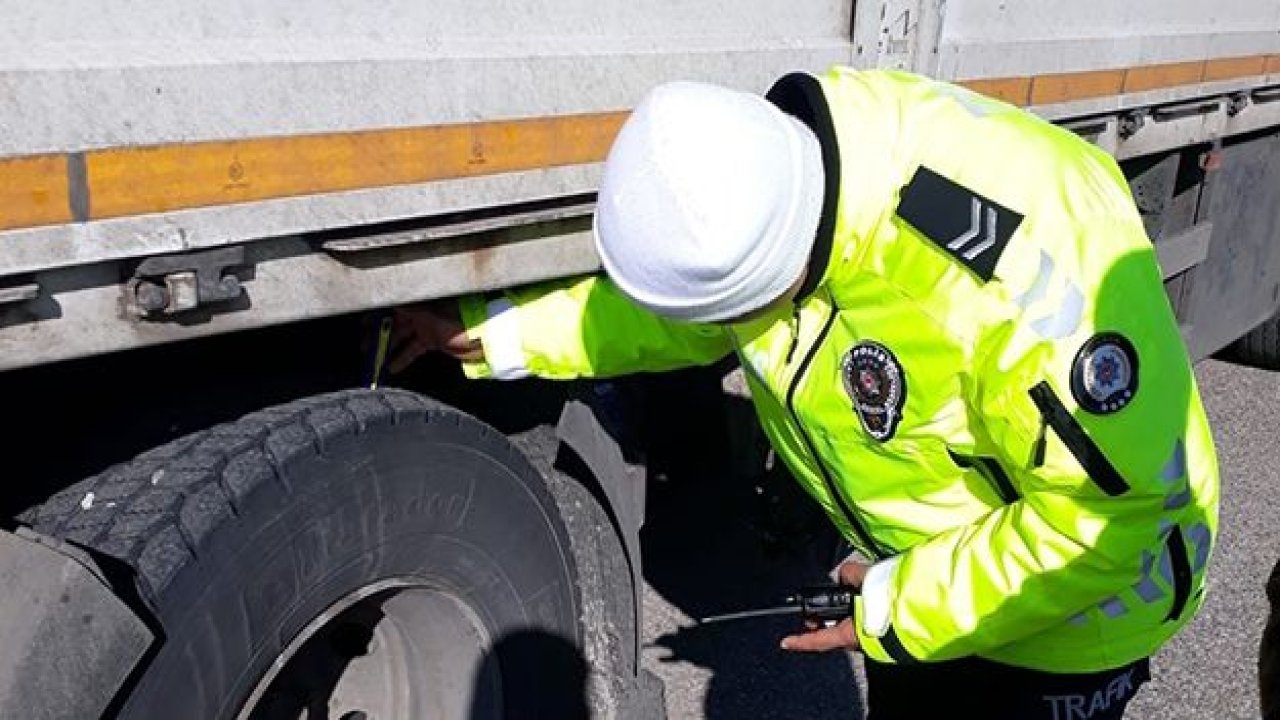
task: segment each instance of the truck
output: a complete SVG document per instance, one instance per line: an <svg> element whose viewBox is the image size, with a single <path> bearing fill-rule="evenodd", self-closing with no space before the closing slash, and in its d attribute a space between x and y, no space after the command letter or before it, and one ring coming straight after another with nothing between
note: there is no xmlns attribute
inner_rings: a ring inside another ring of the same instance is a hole
<svg viewBox="0 0 1280 720"><path fill-rule="evenodd" d="M638 534L644 518L645 466L608 386L465 383L450 363L433 362L388 384L370 369L390 308L599 272L590 235L595 186L613 135L645 91L666 79L704 80L760 93L785 72L843 66L904 69L947 82L1023 107L1103 147L1120 161L1152 241L1188 348L1196 360L1220 353L1271 368L1280 360L1280 4L1263 0L1156 0L1013 3L1002 0L705 0L701 2L315 0L137 3L124 0L0 1L0 382L7 452L0 547L0 718L331 718L662 717L662 687L640 662L642 570Z"/></svg>

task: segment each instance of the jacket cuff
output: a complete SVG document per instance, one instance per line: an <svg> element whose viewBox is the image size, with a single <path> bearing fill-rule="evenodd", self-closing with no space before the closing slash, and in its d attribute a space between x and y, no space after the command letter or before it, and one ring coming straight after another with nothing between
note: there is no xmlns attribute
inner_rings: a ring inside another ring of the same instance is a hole
<svg viewBox="0 0 1280 720"><path fill-rule="evenodd" d="M892 625L893 586L895 572L901 561L901 555L874 564L864 577L861 592L855 603L855 629L864 652L871 659L884 663L910 664L917 661L903 647Z"/></svg>
<svg viewBox="0 0 1280 720"><path fill-rule="evenodd" d="M868 658L883 664L889 664L893 663L892 657L888 655L881 643L879 638L864 631L865 623L865 602L862 596L855 598L854 609L854 625L861 652Z"/></svg>
<svg viewBox="0 0 1280 720"><path fill-rule="evenodd" d="M505 297L486 302L481 296L470 296L459 301L460 316L469 338L480 341L484 352L484 361L463 362L463 369L466 376L472 379L492 378L502 380L510 380L528 377L531 373L525 364L519 329L519 310Z"/></svg>
<svg viewBox="0 0 1280 720"><path fill-rule="evenodd" d="M897 556L875 564L866 572L861 589L861 597L864 603L863 629L867 634L882 638L891 626L891 619L893 576L901 558Z"/></svg>

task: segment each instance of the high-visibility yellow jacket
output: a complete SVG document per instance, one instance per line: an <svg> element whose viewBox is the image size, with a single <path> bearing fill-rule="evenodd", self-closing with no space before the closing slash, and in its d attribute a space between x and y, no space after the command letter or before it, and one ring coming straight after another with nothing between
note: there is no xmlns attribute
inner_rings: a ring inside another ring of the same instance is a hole
<svg viewBox="0 0 1280 720"><path fill-rule="evenodd" d="M463 303L464 321L486 350L487 362L467 367L472 376L598 377L711 362L736 351L746 371L761 424L780 457L851 543L876 560L855 609L863 652L882 662L933 661L975 655L1018 666L1058 672L1099 672L1149 655L1188 621L1202 603L1204 575L1217 523L1218 481L1214 447L1188 359L1152 251L1124 178L1110 156L1070 133L1006 104L904 72L835 69L819 77L799 74L781 79L768 98L815 129L823 147L828 192L808 277L794 308L734 326L687 324L658 317L631 303L604 277L587 278L519 290L491 303L474 297Z"/></svg>

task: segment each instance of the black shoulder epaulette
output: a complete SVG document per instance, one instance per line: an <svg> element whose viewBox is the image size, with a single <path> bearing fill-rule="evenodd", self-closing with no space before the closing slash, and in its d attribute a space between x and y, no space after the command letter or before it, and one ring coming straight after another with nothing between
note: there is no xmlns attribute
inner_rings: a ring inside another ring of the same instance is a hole
<svg viewBox="0 0 1280 720"><path fill-rule="evenodd" d="M984 282L992 279L997 264L1009 240L1023 220L1023 216L921 165L902 191L896 213L902 219L952 257L980 277Z"/></svg>

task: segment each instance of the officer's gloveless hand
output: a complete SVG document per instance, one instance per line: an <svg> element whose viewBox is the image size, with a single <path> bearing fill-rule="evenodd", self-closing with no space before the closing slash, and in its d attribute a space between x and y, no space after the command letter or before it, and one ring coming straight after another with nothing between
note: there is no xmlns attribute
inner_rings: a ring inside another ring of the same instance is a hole
<svg viewBox="0 0 1280 720"><path fill-rule="evenodd" d="M858 650L858 641L852 618L848 618L831 627L827 628L812 627L806 632L785 637L781 642L782 649L795 652L824 652L834 650ZM841 583L856 588L861 587L869 566L850 560L840 566L838 574Z"/></svg>
<svg viewBox="0 0 1280 720"><path fill-rule="evenodd" d="M463 361L478 361L483 359L483 350L479 341L469 338L459 316L458 306L455 301L447 300L400 307L394 310L389 369L393 374L403 371L419 357L430 352L442 352Z"/></svg>

